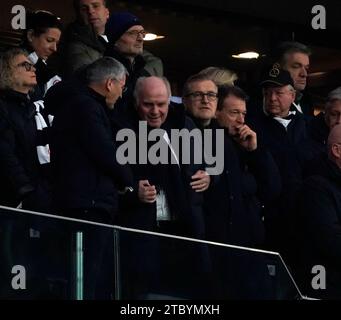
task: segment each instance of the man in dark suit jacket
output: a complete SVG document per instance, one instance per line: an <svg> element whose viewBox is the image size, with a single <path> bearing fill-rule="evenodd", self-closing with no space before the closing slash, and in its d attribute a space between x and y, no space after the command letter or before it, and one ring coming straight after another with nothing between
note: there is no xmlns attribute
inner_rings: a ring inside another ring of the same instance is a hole
<svg viewBox="0 0 341 320"><path fill-rule="evenodd" d="M206 168L204 164L194 164L192 160L189 165L181 162L181 153L174 162L169 160L167 164L161 163L154 164L150 158L144 164L141 158L137 161L137 165L132 166L135 178L138 182L138 209L144 211L143 215L135 213L131 216L122 216L127 225L144 229L164 232L161 225L182 223L188 231L173 229L173 233L202 238L204 231L203 226L196 225L197 221L201 218L201 214L193 215L193 221L189 218L193 203L197 203L197 209L201 210L201 197L200 193L208 188L211 179L202 169ZM134 95L136 103L136 111L134 117L130 118L131 127L137 135L137 139L143 139L147 138L139 135L139 126L143 121L147 128L147 133L154 129L161 129L170 138L172 129L186 129L190 130L195 128L193 122L185 116L184 108L169 106L170 88L168 81L164 78L154 77L146 77L138 80ZM164 215L157 211L158 196L166 198L167 205L160 210L165 210ZM168 146L169 156L175 154L171 141L167 142L167 137L162 141ZM147 146L149 150L152 145L151 140ZM138 150L140 155L143 150ZM196 199L192 204L191 199Z"/></svg>
<svg viewBox="0 0 341 320"><path fill-rule="evenodd" d="M271 153L278 167L281 176L282 184L282 191L281 195L272 208L273 212L269 215L273 220L267 222L268 245L273 250L279 251L286 257L289 262L294 260L293 253L295 246L295 241L293 235L296 222L296 209L297 197L302 183L303 173L303 168L306 162L310 160L313 156L310 142L307 135L305 118L302 114L292 107L295 97L296 92L294 88L294 83L288 71L282 70L277 62L268 71L262 82L264 102L263 109L263 113L254 119L250 119L250 123L257 133L259 144L265 146Z"/></svg>
<svg viewBox="0 0 341 320"><path fill-rule="evenodd" d="M246 96L241 90L233 87L218 100L218 89L214 82L203 75L192 75L186 82L183 91L183 101L188 113L202 131L206 130L212 133L212 139L211 143L215 153L218 148L224 152L223 165L224 170L220 174L215 176L211 185L204 195L204 203L206 230L206 240L242 246L256 247L262 245L264 240L264 228L260 213L261 209L260 201L256 196L257 189L267 194L268 199L273 198L279 191L279 176L278 171L270 156L258 149L256 135L244 122L244 117L246 112L244 100ZM235 299L260 298L259 291L265 291L263 286L266 282L265 269L261 270L262 263L258 261L259 273L255 273L256 267L252 273L252 282L248 277L248 268L253 258L245 251L241 250L237 253L233 253L229 250L220 250L216 247L209 247L216 280L215 294L221 299L230 296ZM238 122L234 116L234 132L225 130L224 143L219 145L215 143L215 136L227 126L226 120L223 116L228 108L225 103L230 93L236 95L240 98L241 104L232 108L236 117L236 110ZM240 149L249 154L249 170L245 170L246 165ZM263 177L256 180L249 171L257 173ZM249 283L257 284L253 289ZM216 113L217 107L217 100L220 111ZM215 120L216 115L220 125ZM239 255L241 251L246 255Z"/></svg>
<svg viewBox="0 0 341 320"><path fill-rule="evenodd" d="M334 126L341 123L341 86L329 92L324 110L315 117L309 121L308 126L308 131L309 135L313 141L314 152L318 155L322 153L325 154L327 153L327 143L329 132Z"/></svg>
<svg viewBox="0 0 341 320"><path fill-rule="evenodd" d="M265 208L273 203L279 196L281 189L281 178L276 164L270 152L262 146L258 145L257 135L245 122L245 117L247 112L246 105L247 96L245 92L238 87L223 86L219 90L219 100L216 113L218 122L221 126L225 128L228 135L232 139L232 144L238 156L238 162L241 170L242 192L243 201L247 215L251 222L250 239L252 239L251 245L264 245L265 236L264 231L264 219L268 218L263 216L266 212Z"/></svg>
<svg viewBox="0 0 341 320"><path fill-rule="evenodd" d="M130 186L132 182L130 172L127 167L121 166L117 163L116 159L114 139L107 113L113 108L116 100L121 96L125 81L125 68L117 61L112 58L106 57L96 61L88 67L85 73L87 86L81 90L67 101L64 106L56 110L52 128L51 158L55 177L55 186L54 197L55 209L74 217L108 223L112 223L117 209L117 190Z"/></svg>
<svg viewBox="0 0 341 320"><path fill-rule="evenodd" d="M128 71L126 86L127 90L123 94L122 98L117 101L116 109L114 113L130 112L133 105L133 98L132 96L137 79L142 76L149 76L153 75L162 76L163 72L162 61L158 58L150 54L144 55L144 39L146 32L140 19L134 15L128 12L119 12L117 13L113 13L108 20L105 31L108 39L108 44L104 55L112 57L118 60L125 66ZM159 69L161 70L154 72Z"/></svg>
<svg viewBox="0 0 341 320"><path fill-rule="evenodd" d="M105 57L97 60L88 66L85 72L86 87L74 91L74 96L68 98L61 107L55 110L51 136L51 159L54 175L54 203L55 213L76 218L111 224L115 221L118 204L118 189L125 193L133 184L132 175L128 166L119 165L116 159L116 152L113 134L107 112L114 107L114 103L122 93L125 82L126 70L122 64L110 57ZM110 298L113 278L113 245L112 230L105 228L95 228L90 225L82 224L81 228L84 232L85 261L84 270L85 283L84 295L85 299L105 299Z"/></svg>
<svg viewBox="0 0 341 320"><path fill-rule="evenodd" d="M195 129L194 123L185 116L184 108L170 106L170 85L165 78L154 77L138 78L134 94L136 110L134 116L130 118L131 127L136 136L137 141L144 143L147 138L139 133L139 125L144 125L148 134L154 130L164 130L161 140L168 152L167 163L153 163L149 152L144 163L140 154L144 151L139 149L137 164L131 166L138 185L135 201L130 201L120 211L120 223L125 226L151 231L199 238L203 238L205 231L204 219L202 209L202 192L208 188L211 178L204 172L205 164L194 164L192 160L188 165L182 162L182 152L177 154L170 138L172 129ZM184 243L177 240L145 235L124 234L121 238L121 243L129 254L122 259L124 266L124 278L128 284L124 291L124 298L141 298L146 292L155 291L170 295L177 293L184 298L191 291L189 298L197 294L204 296L203 289L205 285L201 281L201 288L197 287L198 283L198 278L205 279L203 272L207 272L208 264L206 248L188 243ZM154 145L153 141L146 142L149 151Z"/></svg>
<svg viewBox="0 0 341 320"><path fill-rule="evenodd" d="M341 299L341 293L341 224L341 125L337 124L332 128L328 138L328 159L320 163L322 168L319 174L312 176L305 180L300 199L300 222L298 232L299 241L298 243L300 250L298 276L299 281L305 294L312 297L324 299ZM317 274L314 269L319 270Z"/></svg>

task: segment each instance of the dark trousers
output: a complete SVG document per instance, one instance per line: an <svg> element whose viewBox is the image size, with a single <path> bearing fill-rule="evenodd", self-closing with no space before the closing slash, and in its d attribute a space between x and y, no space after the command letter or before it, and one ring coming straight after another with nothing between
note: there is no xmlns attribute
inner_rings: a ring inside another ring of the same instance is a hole
<svg viewBox="0 0 341 320"><path fill-rule="evenodd" d="M86 300L107 300L113 298L114 290L114 280L115 276L114 263L114 233L112 228L90 224L82 223L73 223L69 225L69 233L72 239L73 249L75 249L76 241L76 235L81 233L83 241L83 274L84 280L83 284L84 290L83 298ZM75 210L67 210L64 214L74 218L103 223L111 223L111 218L107 211L99 209L77 209ZM75 271L75 250L73 250L72 265L72 270ZM72 287L75 288L75 283Z"/></svg>

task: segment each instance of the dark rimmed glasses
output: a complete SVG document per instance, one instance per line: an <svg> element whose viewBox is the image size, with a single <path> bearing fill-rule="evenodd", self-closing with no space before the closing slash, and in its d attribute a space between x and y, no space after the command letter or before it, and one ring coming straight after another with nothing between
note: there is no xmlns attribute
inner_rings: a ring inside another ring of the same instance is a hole
<svg viewBox="0 0 341 320"><path fill-rule="evenodd" d="M125 33L132 37L136 37L137 39L138 35L142 36L142 38L144 38L147 32L144 30L130 30L132 31L128 31Z"/></svg>
<svg viewBox="0 0 341 320"><path fill-rule="evenodd" d="M34 67L34 65L27 61L25 61L23 62L18 64L17 67L24 67L26 71L33 71Z"/></svg>
<svg viewBox="0 0 341 320"><path fill-rule="evenodd" d="M184 97L189 97L193 99L194 100L203 100L206 95L208 101L213 101L217 100L218 94L216 92L212 92L210 91L205 93L205 92L198 91L196 92L189 93Z"/></svg>

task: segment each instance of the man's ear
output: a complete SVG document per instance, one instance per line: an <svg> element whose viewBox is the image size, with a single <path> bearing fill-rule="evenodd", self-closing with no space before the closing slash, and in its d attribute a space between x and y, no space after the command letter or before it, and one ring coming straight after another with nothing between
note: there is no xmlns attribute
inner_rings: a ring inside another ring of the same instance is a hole
<svg viewBox="0 0 341 320"><path fill-rule="evenodd" d="M217 121L219 125L223 127L223 122L221 118L222 114L222 111L217 109L216 110L215 115L214 117Z"/></svg>
<svg viewBox="0 0 341 320"><path fill-rule="evenodd" d="M181 97L182 99L182 103L184 106L186 111L188 109L187 104L187 97L183 96Z"/></svg>
<svg viewBox="0 0 341 320"><path fill-rule="evenodd" d="M107 91L111 91L111 88L113 84L113 80L109 78L110 79L106 79L105 82L105 87Z"/></svg>
<svg viewBox="0 0 341 320"><path fill-rule="evenodd" d="M295 101L296 97L296 91L292 91L293 95L293 103Z"/></svg>
<svg viewBox="0 0 341 320"><path fill-rule="evenodd" d="M334 157L338 159L340 159L341 157L341 150L337 144L332 144L331 148L331 152Z"/></svg>

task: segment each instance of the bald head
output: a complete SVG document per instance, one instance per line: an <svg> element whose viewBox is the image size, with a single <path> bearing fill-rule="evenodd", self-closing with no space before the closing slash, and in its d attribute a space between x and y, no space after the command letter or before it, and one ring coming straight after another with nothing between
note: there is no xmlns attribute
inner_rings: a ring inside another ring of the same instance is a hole
<svg viewBox="0 0 341 320"><path fill-rule="evenodd" d="M331 130L328 139L328 145L334 144L337 143L341 143L341 124L336 124Z"/></svg>
<svg viewBox="0 0 341 320"><path fill-rule="evenodd" d="M157 77L154 76L150 77L143 77L138 79L135 88L134 95L137 111L141 120L145 120L150 127L155 128L160 128L167 118L169 106L171 92L169 83L167 79L162 77Z"/></svg>
<svg viewBox="0 0 341 320"><path fill-rule="evenodd" d="M341 124L336 124L331 130L328 139L328 155L330 160L331 160L341 168Z"/></svg>

